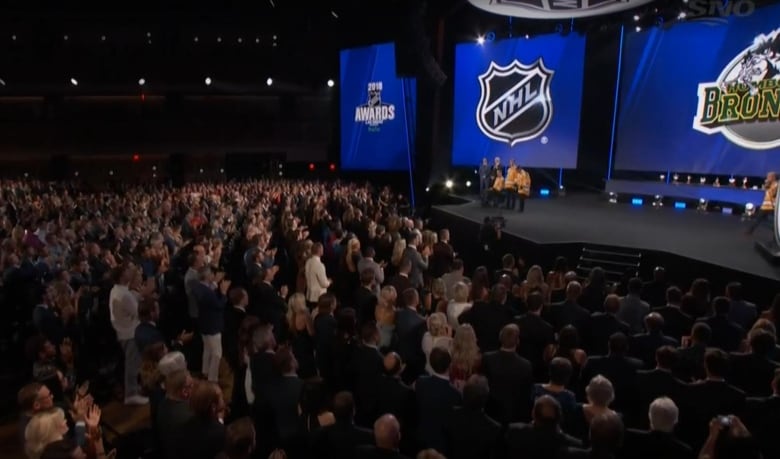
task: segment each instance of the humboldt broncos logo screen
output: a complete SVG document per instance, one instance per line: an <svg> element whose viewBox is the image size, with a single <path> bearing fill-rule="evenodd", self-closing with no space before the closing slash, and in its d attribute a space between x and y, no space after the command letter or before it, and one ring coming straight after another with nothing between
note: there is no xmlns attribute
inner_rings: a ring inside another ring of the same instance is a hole
<svg viewBox="0 0 780 459"><path fill-rule="evenodd" d="M356 107L355 110L355 122L364 124L369 126L370 130L375 132L379 130L379 126L387 121L391 121L395 119L395 105L383 102L382 97L383 82L372 82L368 83L367 96L367 102Z"/></svg>
<svg viewBox="0 0 780 459"><path fill-rule="evenodd" d="M482 44L464 43L456 46L455 61L452 163L457 166L472 166L480 163L483 158L500 157L505 165L511 158L523 167L536 168L576 168L584 65L584 38L574 33L566 37L552 34L528 38L501 40Z"/></svg>
<svg viewBox="0 0 780 459"><path fill-rule="evenodd" d="M745 148L756 150L770 149L780 146L780 27L768 33L757 35L750 46L737 55L723 70L715 82L699 83L697 113L694 119L693 126L695 130L708 134L721 134L734 143Z"/></svg>

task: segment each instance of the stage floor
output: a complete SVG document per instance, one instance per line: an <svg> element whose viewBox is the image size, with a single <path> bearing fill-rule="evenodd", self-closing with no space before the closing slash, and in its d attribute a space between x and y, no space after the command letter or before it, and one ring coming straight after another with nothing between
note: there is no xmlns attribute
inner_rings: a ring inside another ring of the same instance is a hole
<svg viewBox="0 0 780 459"><path fill-rule="evenodd" d="M467 197L469 203L434 206L439 210L482 224L484 217L501 214L506 220L506 233L540 244L584 243L671 253L704 262L770 279L780 280L780 268L771 266L754 248L754 241L772 239L771 227L761 226L751 237L744 234L747 225L737 216L711 212L701 213L691 209L680 210L667 207L657 209L648 204L640 207L627 204L611 204L594 194L575 194L559 198L527 200L524 213L482 207L475 197Z"/></svg>

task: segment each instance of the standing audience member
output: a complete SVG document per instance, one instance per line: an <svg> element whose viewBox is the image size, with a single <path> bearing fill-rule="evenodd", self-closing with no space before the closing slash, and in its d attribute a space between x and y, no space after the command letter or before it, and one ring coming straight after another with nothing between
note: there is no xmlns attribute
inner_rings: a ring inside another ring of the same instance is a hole
<svg viewBox="0 0 780 459"><path fill-rule="evenodd" d="M251 419L247 417L242 417L230 423L227 427L225 433L226 440L223 452L216 459L250 459L256 447L256 434L254 426Z"/></svg>
<svg viewBox="0 0 780 459"><path fill-rule="evenodd" d="M475 374L466 383L463 389L463 399L462 406L454 410L445 428L446 448L445 452L448 459L490 459L496 456L500 442L501 425L486 414L485 409L489 396L489 386L486 378Z"/></svg>
<svg viewBox="0 0 780 459"><path fill-rule="evenodd" d="M449 352L440 348L434 348L431 353L430 360L433 374L422 376L415 382L415 389L417 401L419 421L417 435L419 445L423 448L433 448L439 451L444 451L446 447L445 434L444 429L455 407L461 403L461 394L449 381L449 371L451 363L451 358Z"/></svg>
<svg viewBox="0 0 780 459"><path fill-rule="evenodd" d="M650 431L627 429L625 443L622 452L625 456L638 459L654 459L658 458L671 459L689 459L693 456L691 447L675 437L674 431L678 421L679 411L674 401L666 397L662 397L653 401L649 406L648 417Z"/></svg>
<svg viewBox="0 0 780 459"><path fill-rule="evenodd" d="M130 405L143 405L149 402L148 398L141 396L138 380L138 376L141 364L141 355L134 339L135 328L140 324L138 313L138 299L134 293L130 291L129 286L134 274L134 268L128 264L114 269L113 280L114 285L110 292L109 300L111 319L111 323L116 333L117 339L124 352L124 403Z"/></svg>
<svg viewBox="0 0 780 459"><path fill-rule="evenodd" d="M582 447L582 442L564 432L561 427L563 419L561 407L553 397L545 395L536 399L532 412L532 420L530 424L518 423L513 423L508 426L505 438L507 457L515 458L540 459L555 458L562 449L569 447Z"/></svg>
<svg viewBox="0 0 780 459"><path fill-rule="evenodd" d="M374 424L374 435L375 445L367 445L359 446L355 451L355 457L358 459L409 459L399 452L399 448L401 440L401 432L399 422L391 415L383 415Z"/></svg>
<svg viewBox="0 0 780 459"><path fill-rule="evenodd" d="M193 296L198 306L198 326L203 342L202 371L210 382L217 382L219 375L219 369L222 356L222 340L221 335L224 325L226 297L231 281L223 279L219 280L219 284L215 285L216 278L210 267L204 267L199 272L199 283L191 286Z"/></svg>
<svg viewBox="0 0 780 459"><path fill-rule="evenodd" d="M190 400L193 416L177 429L175 435L177 439L172 451L167 451L171 458L182 457L197 459L212 459L221 452L225 444L225 434L224 419L226 412L226 405L222 395L222 391L216 383L201 381L193 390Z"/></svg>
<svg viewBox="0 0 780 459"><path fill-rule="evenodd" d="M508 324L501 329L499 336L501 346L499 350L486 353L483 357L482 365L484 374L488 380L490 388L490 397L487 412L494 419L505 425L512 422L526 421L530 413L533 379L533 373L531 364L517 353L519 334L518 325Z"/></svg>
<svg viewBox="0 0 780 459"><path fill-rule="evenodd" d="M357 447L373 444L373 431L356 426L354 421L355 403L351 393L343 391L334 395L333 410L335 421L332 425L325 426L314 433L313 450L318 452L322 459L339 459L354 456Z"/></svg>

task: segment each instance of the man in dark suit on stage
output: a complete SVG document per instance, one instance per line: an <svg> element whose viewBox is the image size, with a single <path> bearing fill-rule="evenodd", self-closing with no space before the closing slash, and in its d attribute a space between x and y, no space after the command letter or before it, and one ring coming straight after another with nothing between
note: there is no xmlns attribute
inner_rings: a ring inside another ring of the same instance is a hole
<svg viewBox="0 0 780 459"><path fill-rule="evenodd" d="M502 328L499 335L500 349L483 355L482 366L483 373L488 379L490 387L490 396L488 406L488 414L494 419L504 424L520 421L526 421L530 412L531 402L531 393L533 385L533 369L530 362L517 354L517 347L520 333L517 324L508 324Z"/></svg>

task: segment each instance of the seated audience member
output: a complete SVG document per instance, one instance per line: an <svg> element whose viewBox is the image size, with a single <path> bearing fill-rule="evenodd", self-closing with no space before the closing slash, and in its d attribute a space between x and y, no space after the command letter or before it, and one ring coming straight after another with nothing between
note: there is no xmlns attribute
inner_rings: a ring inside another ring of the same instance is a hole
<svg viewBox="0 0 780 459"><path fill-rule="evenodd" d="M685 382L690 382L695 380L704 379L705 375L704 366L704 358L711 339L712 331L706 323L698 322L692 328L690 338L682 340L682 345L678 350L678 358L677 365L674 372L679 378Z"/></svg>
<svg viewBox="0 0 780 459"><path fill-rule="evenodd" d="M746 330L752 327L758 316L756 306L743 298L743 288L741 283L737 282L732 282L727 285L725 295L730 301L728 319Z"/></svg>
<svg viewBox="0 0 780 459"><path fill-rule="evenodd" d="M611 413L607 413L596 416L591 422L589 435L590 447L588 450L570 447L561 451L560 458L565 459L577 459L581 458L600 459L607 459L615 457L622 446L624 434L624 426L621 418L617 414Z"/></svg>
<svg viewBox="0 0 780 459"><path fill-rule="evenodd" d="M666 289L666 305L652 310L658 313L664 318L664 333L674 339L681 340L683 336L688 336L694 323L694 318L683 311L681 306L683 299L682 291L677 287L673 286Z"/></svg>
<svg viewBox="0 0 780 459"><path fill-rule="evenodd" d="M727 352L734 352L739 350L739 346L745 336L745 330L737 324L729 319L729 314L731 302L727 297L716 297L712 302L712 316L699 318L698 322L706 323L712 331L712 338L709 344L714 347L722 349Z"/></svg>
<svg viewBox="0 0 780 459"><path fill-rule="evenodd" d="M699 453L699 459L763 459L758 445L751 433L737 416L733 415L714 417L709 424L709 434Z"/></svg>
<svg viewBox="0 0 780 459"><path fill-rule="evenodd" d="M218 455L216 459L247 459L251 458L256 446L256 434L253 422L249 417L242 417L231 422L225 430L225 446L223 452Z"/></svg>
<svg viewBox="0 0 780 459"><path fill-rule="evenodd" d="M383 415L374 423L374 435L375 445L365 445L357 447L355 451L355 455L356 459L409 459L399 452L399 448L401 437L400 425L393 415Z"/></svg>
<svg viewBox="0 0 780 459"><path fill-rule="evenodd" d="M654 308L662 306L666 300L666 291L669 286L666 277L666 272L664 268L658 265L653 271L653 280L650 281L643 284L641 295L641 298L649 304L651 308Z"/></svg>
<svg viewBox="0 0 780 459"><path fill-rule="evenodd" d="M775 336L765 330L755 329L748 334L748 339L750 346L750 351L746 353L731 353L730 358L730 370L727 381L743 391L749 396L769 396L772 392L771 385L776 371L780 368L780 363L771 360L776 344Z"/></svg>
<svg viewBox="0 0 780 459"><path fill-rule="evenodd" d="M745 415L745 423L754 434L760 446L765 458L769 458L780 457L780 442L777 441L777 426L780 425L780 370L776 370L772 385L772 395L765 397L748 398L746 402Z"/></svg>
<svg viewBox="0 0 780 459"><path fill-rule="evenodd" d="M566 326L558 333L558 342L545 350L545 358L546 366L553 358L560 357L569 360L572 365L572 376L569 384L567 388L575 392L579 390L580 384L581 370L588 357L585 351L580 348L580 341L578 332L576 328L572 326Z"/></svg>
<svg viewBox="0 0 780 459"><path fill-rule="evenodd" d="M588 381L596 375L602 375L610 381L615 389L614 408L619 411L629 416L635 414L636 392L635 387L637 371L643 368L642 361L626 356L628 348L628 339L621 333L616 333L609 338L609 353L605 356L589 357L582 371L582 381Z"/></svg>
<svg viewBox="0 0 780 459"><path fill-rule="evenodd" d="M490 302L475 301L473 306L459 317L459 321L463 324L470 324L473 328L477 338L477 343L482 352L486 352L498 349L501 345L498 341L498 334L502 327L512 321L513 314L510 308L506 305L507 299L507 290L502 284L496 284L490 291Z"/></svg>
<svg viewBox="0 0 780 459"><path fill-rule="evenodd" d="M25 430L32 417L36 414L53 408L54 406L52 393L47 386L37 382L31 382L22 387L19 391L17 395L18 406L20 411L19 426L19 435L20 445L25 444Z"/></svg>
<svg viewBox="0 0 780 459"><path fill-rule="evenodd" d="M177 439L173 451L168 450L166 454L170 457L175 458L211 459L221 452L225 444L225 428L223 423L225 414L226 406L220 387L215 383L207 381L200 381L195 388L191 396L190 401L193 416L176 430L175 434Z"/></svg>
<svg viewBox="0 0 780 459"><path fill-rule="evenodd" d="M62 409L58 408L50 408L40 411L32 416L25 429L25 436L24 449L28 459L39 459L47 445L53 442L63 439L68 432L69 429L65 415Z"/></svg>
<svg viewBox="0 0 780 459"><path fill-rule="evenodd" d="M313 451L317 451L321 459L339 459L353 456L357 447L364 445L371 445L373 441L373 431L356 426L354 421L355 403L351 393L343 391L336 394L333 401L333 414L336 420L333 424L325 426L313 433Z"/></svg>
<svg viewBox="0 0 780 459"><path fill-rule="evenodd" d="M695 449L701 447L707 435L707 426L711 419L731 413L742 413L745 402L745 393L724 380L728 370L728 354L719 349L708 349L704 360L706 379L689 384L683 399L681 432L683 439Z"/></svg>
<svg viewBox="0 0 780 459"><path fill-rule="evenodd" d="M515 319L519 332L518 353L532 364L535 381L542 381L546 378L546 374L544 358L544 353L548 346L554 344L555 338L553 327L542 318L542 310L545 302L539 293L533 293L528 295L526 302L527 306L527 313L522 315Z"/></svg>
<svg viewBox="0 0 780 459"><path fill-rule="evenodd" d="M176 456L178 436L179 432L183 427L193 416L193 412L190 406L190 399L194 386L194 381L187 369L180 369L169 373L165 380L165 398L161 401L157 411L157 418L155 423L157 438L162 449L164 457L171 458Z"/></svg>
<svg viewBox="0 0 780 459"><path fill-rule="evenodd" d="M445 428L446 450L446 458L451 459L489 459L495 457L501 431L501 425L486 415L484 410L489 396L489 388L487 378L474 374L466 383L463 389L463 402L462 406L454 410Z"/></svg>
<svg viewBox="0 0 780 459"><path fill-rule="evenodd" d="M394 352L390 352L383 358L384 374L379 381L378 388L379 397L378 404L378 412L393 415L399 421L404 437L402 437L402 450L406 451L407 444L412 442L413 438L416 403L414 390L403 382L401 378L404 366L400 356Z"/></svg>
<svg viewBox="0 0 780 459"><path fill-rule="evenodd" d="M593 419L601 415L608 414L617 414L610 407L615 397L615 392L612 383L608 379L601 375L597 375L591 379L585 390L587 402L577 406L572 414L566 421L566 431L584 441L587 441L588 435L588 430Z"/></svg>
<svg viewBox="0 0 780 459"><path fill-rule="evenodd" d="M586 331L587 341L587 349L591 355L605 355L608 351L608 343L611 336L616 333L622 333L627 336L630 336L631 330L630 326L617 317L620 307L620 299L617 295L611 294L605 297L603 304L603 312L596 312L591 315L590 326Z"/></svg>
<svg viewBox="0 0 780 459"><path fill-rule="evenodd" d="M440 348L433 348L430 357L430 361L433 373L419 378L415 384L419 423L418 424L417 436L420 446L424 448L433 448L439 451L444 451L446 447L444 436L444 427L448 421L454 408L461 403L461 393L450 383L449 372L451 361L451 357L448 351Z"/></svg>
<svg viewBox="0 0 780 459"><path fill-rule="evenodd" d="M575 409L577 403L574 393L566 388L572 375L572 367L571 363L567 358L557 357L550 362L549 371L549 382L544 384L535 384L533 390L533 398L535 400L543 396L549 396L554 398L559 403L564 417Z"/></svg>
<svg viewBox="0 0 780 459"><path fill-rule="evenodd" d="M608 292L609 288L606 277L606 273L604 269L600 267L595 267L590 272L587 280L584 285L582 294L580 298L580 304L592 313L599 312L603 306L604 300Z"/></svg>
<svg viewBox="0 0 780 459"><path fill-rule="evenodd" d="M679 411L673 400L666 397L662 397L655 400L650 404L648 414L650 431L627 429L622 455L636 459L689 459L693 456L692 448L674 436L674 431L678 421Z"/></svg>
<svg viewBox="0 0 780 459"><path fill-rule="evenodd" d="M637 358L643 362L646 368L652 368L655 364L655 356L656 350L662 346L677 346L678 342L674 339L663 334L664 320L660 314L654 312L647 315L644 320L646 332L634 335L630 338L630 352L633 357Z"/></svg>
<svg viewBox="0 0 780 459"><path fill-rule="evenodd" d="M503 327L499 335L500 349L496 351L486 353L483 357L483 374L487 377L490 387L490 394L487 412L494 419L504 424L527 420L530 411L533 382L533 374L531 364L525 359L516 353L519 335L519 330L516 324L508 324Z"/></svg>
<svg viewBox="0 0 780 459"><path fill-rule="evenodd" d="M647 412L651 403L660 397L666 397L679 403L682 399L687 389L685 383L676 378L672 371L678 358L678 351L672 346L663 346L658 349L655 354L656 367L651 370L642 370L637 372L636 379L637 383L639 423L643 428L647 427L647 417L640 415Z"/></svg>
<svg viewBox="0 0 780 459"><path fill-rule="evenodd" d="M379 335L375 322L370 321L363 324L361 328L361 345L355 348L352 358L352 374L354 374L354 384L357 409L356 417L358 425L370 426L380 414L378 410L379 384L383 371L383 357L378 349Z"/></svg>
<svg viewBox="0 0 780 459"><path fill-rule="evenodd" d="M538 459L555 458L561 449L568 447L578 447L582 445L581 441L567 434L561 429L562 415L561 407L555 399L547 395L543 395L535 400L532 413L532 420L531 424L516 423L510 424L506 433L506 439L507 457L513 458Z"/></svg>
<svg viewBox="0 0 780 459"><path fill-rule="evenodd" d="M580 283L576 281L571 281L566 287L566 298L563 302L552 304L547 311L547 315L543 318L554 327L554 331L559 331L564 327L568 325L573 325L579 329L583 329L589 326L590 312L577 303L582 293L582 287Z"/></svg>
<svg viewBox="0 0 780 459"><path fill-rule="evenodd" d="M627 293L624 297L620 299L620 308L617 315L618 318L629 325L632 334L643 333L643 321L645 317L650 311L650 307L647 302L643 301L640 296L642 289L642 280L636 277L629 280Z"/></svg>

